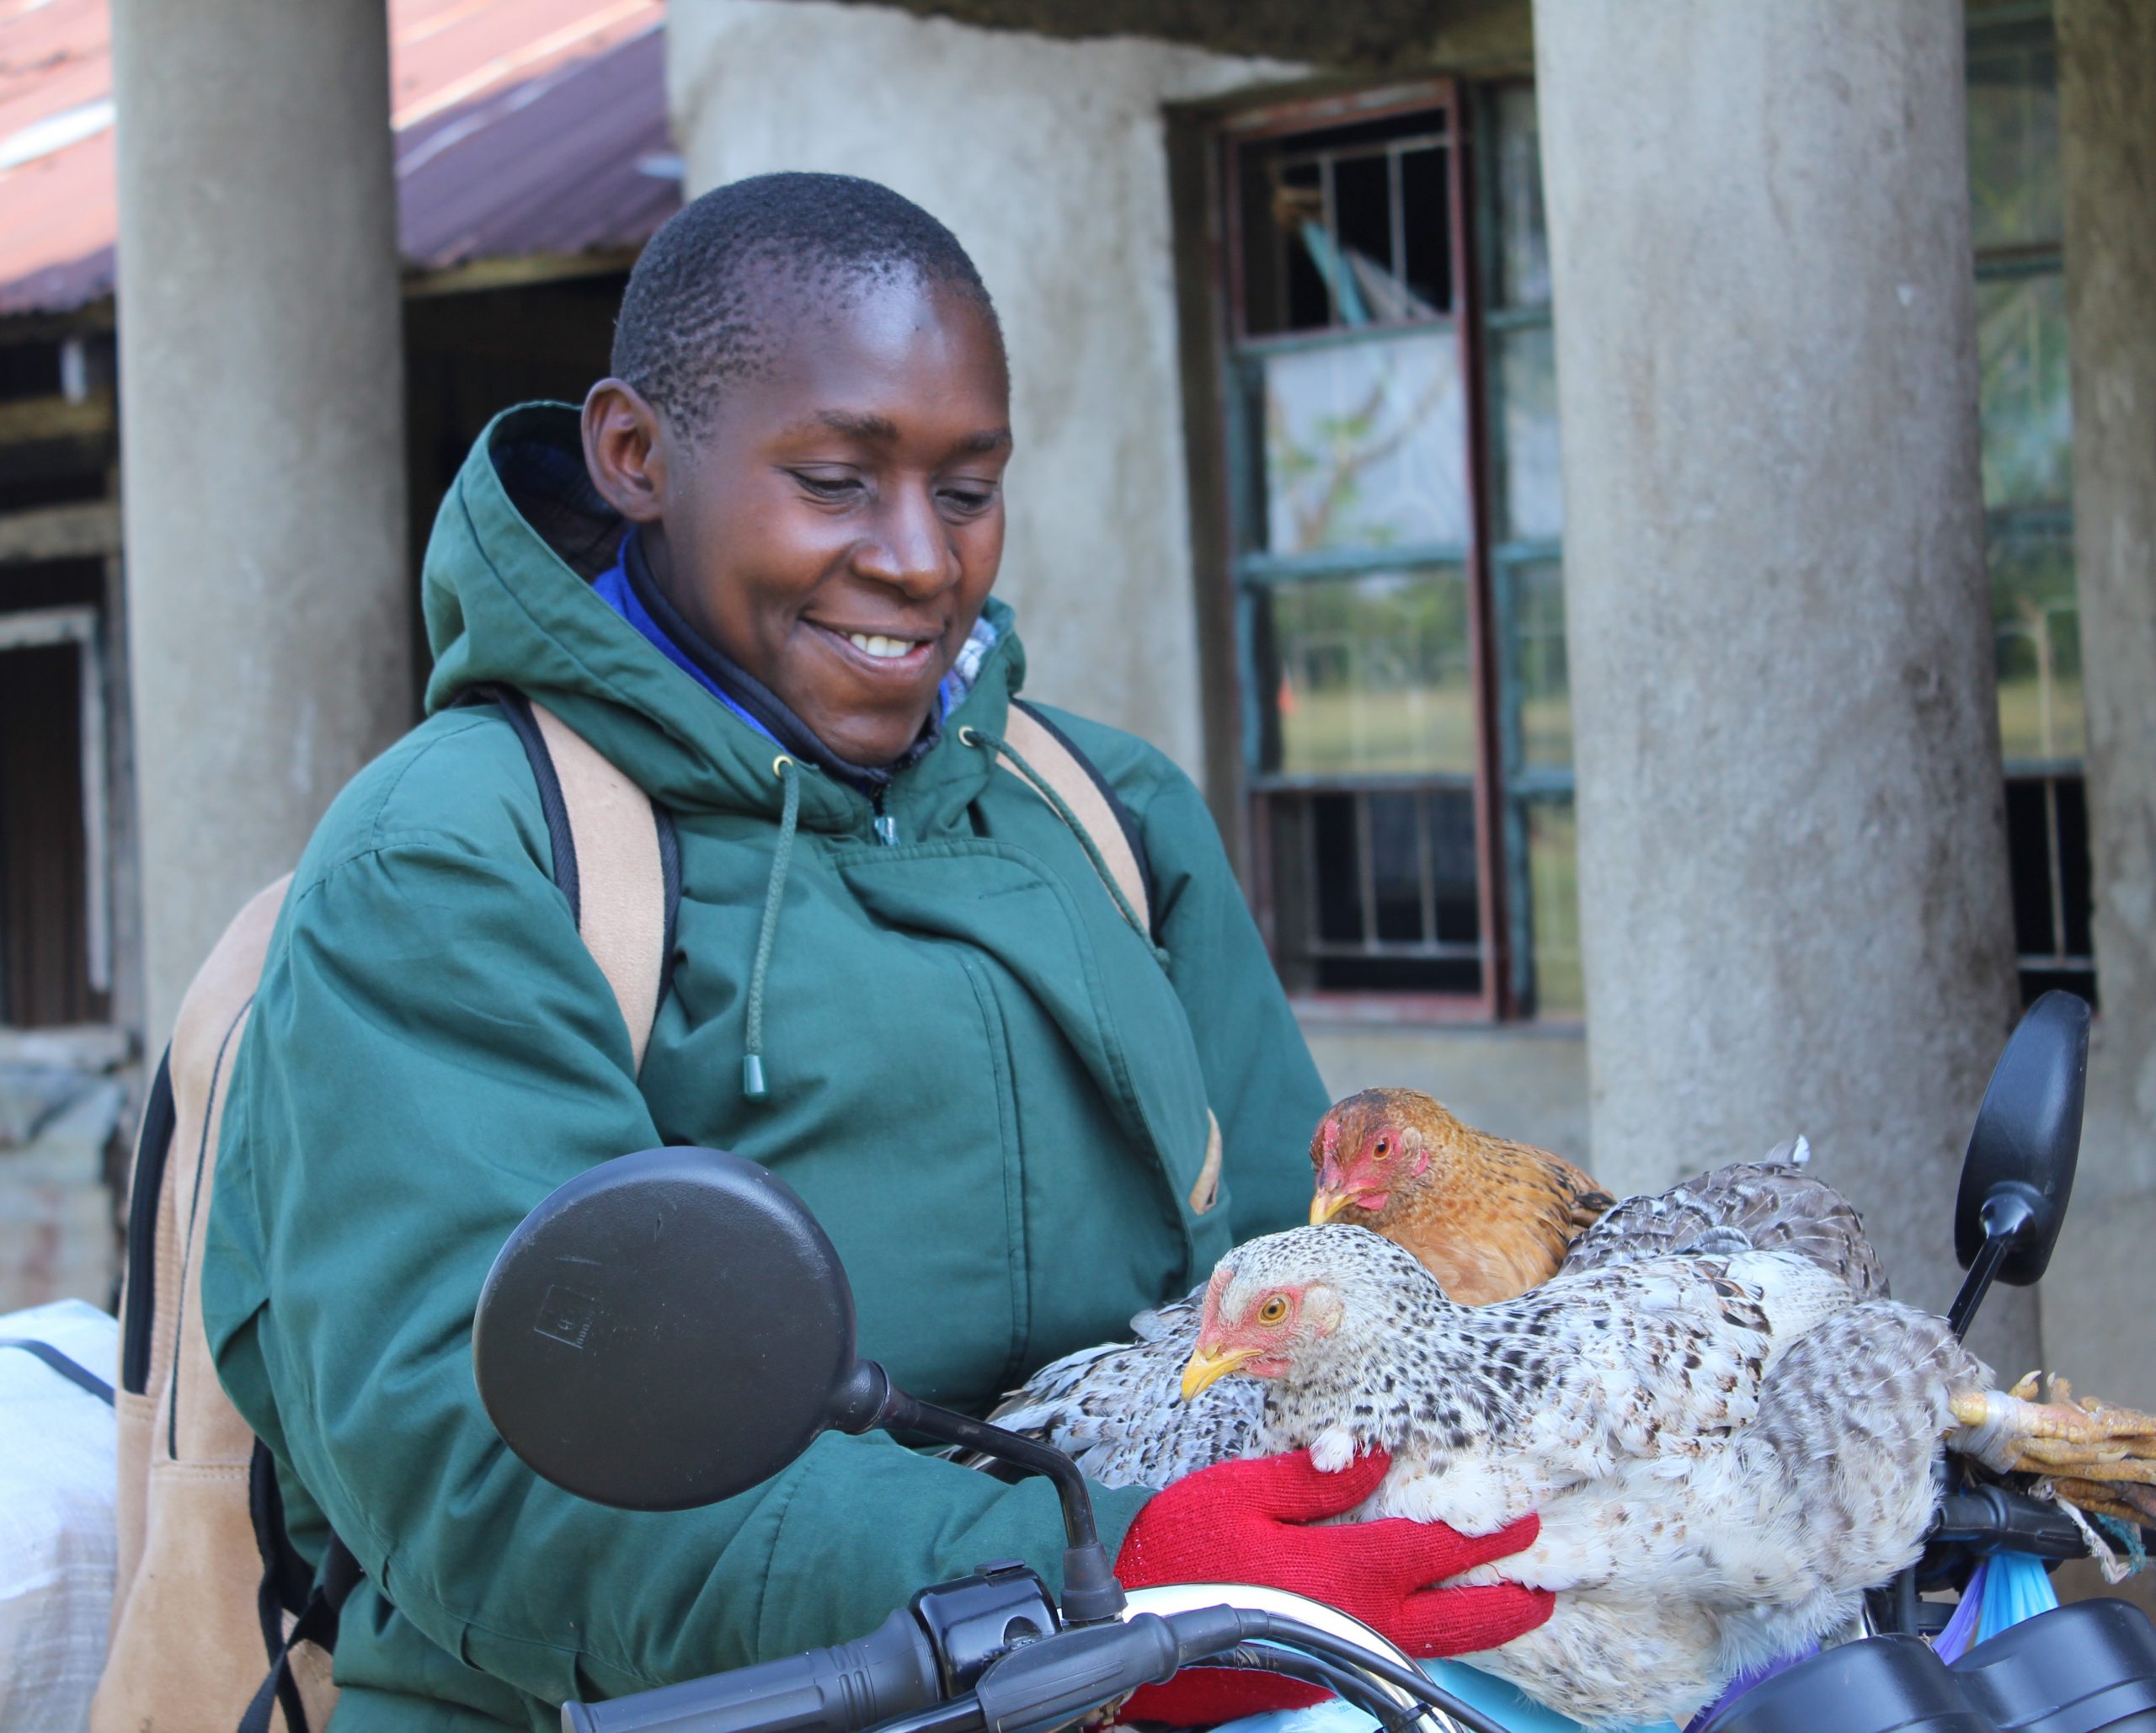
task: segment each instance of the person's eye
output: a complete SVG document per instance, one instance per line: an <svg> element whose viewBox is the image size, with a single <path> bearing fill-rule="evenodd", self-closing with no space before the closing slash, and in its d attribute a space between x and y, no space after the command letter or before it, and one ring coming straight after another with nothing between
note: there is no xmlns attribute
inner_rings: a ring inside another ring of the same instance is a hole
<svg viewBox="0 0 2156 1733"><path fill-rule="evenodd" d="M998 490L995 486L985 484L950 484L939 490L939 498L952 509L962 516L979 515L987 510L996 500Z"/></svg>
<svg viewBox="0 0 2156 1733"><path fill-rule="evenodd" d="M816 499L835 501L850 500L859 497L865 487L860 477L844 474L825 473L794 470L787 472L801 486Z"/></svg>

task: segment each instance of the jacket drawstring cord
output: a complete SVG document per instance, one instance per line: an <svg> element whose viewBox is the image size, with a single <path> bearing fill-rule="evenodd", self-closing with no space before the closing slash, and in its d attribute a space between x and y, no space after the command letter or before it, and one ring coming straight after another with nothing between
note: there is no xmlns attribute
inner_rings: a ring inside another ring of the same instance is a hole
<svg viewBox="0 0 2156 1733"><path fill-rule="evenodd" d="M1038 792L1075 835L1124 920L1145 942L1163 967L1168 962L1168 952L1153 943L1150 933L1126 897L1088 830L1057 790L1008 742L987 730L969 724L957 730L961 744L982 746L993 755L1000 753Z"/></svg>
<svg viewBox="0 0 2156 1733"><path fill-rule="evenodd" d="M743 1095L747 1100L761 1101L769 1096L763 1068L764 1016L766 977L797 829L800 800L800 771L793 759L782 754L773 760L772 769L783 787L783 803L778 837L770 872L749 989L746 1050L743 1064Z"/></svg>

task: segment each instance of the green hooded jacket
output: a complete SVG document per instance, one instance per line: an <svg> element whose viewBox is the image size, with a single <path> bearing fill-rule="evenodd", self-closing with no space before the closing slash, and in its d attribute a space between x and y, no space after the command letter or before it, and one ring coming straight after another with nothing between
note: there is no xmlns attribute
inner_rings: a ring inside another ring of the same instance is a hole
<svg viewBox="0 0 2156 1733"><path fill-rule="evenodd" d="M1234 1241L1299 1221L1310 1195L1306 1144L1326 1099L1198 792L1162 755L1128 734L1050 712L1135 816L1155 884L1160 956L1122 917L1073 833L1030 786L958 736L961 723L999 733L1024 660L1001 604L988 605L1001 637L936 744L888 790L895 844L880 841L862 796L808 768L766 979L764 1101L743 1098L745 1001L782 803L770 746L624 621L589 586L622 533L584 478L574 410L536 405L504 414L483 435L440 510L424 567L424 608L435 659L426 721L352 781L318 826L284 906L239 1055L221 1146L201 1293L221 1379L279 1464L294 1538L312 1556L334 1527L364 1567L337 1649L340 1732L554 1724L563 1699L619 1695L864 1634L919 1588L998 1558L1023 1558L1056 1584L1062 1532L1047 1483L1007 1484L875 1437L826 1436L775 1480L716 1506L670 1515L602 1509L541 1482L500 1442L477 1400L470 1352L475 1298L504 1238L552 1188L612 1156L671 1141L739 1150L782 1174L817 1214L847 1264L862 1346L915 1394L977 1412L1051 1357L1124 1333L1132 1312L1187 1290ZM453 701L488 681L540 698L672 812L683 884L673 973L638 1078L622 1016L558 888L532 771L499 709ZM1201 1215L1188 1202L1207 1147L1209 1106L1225 1137L1219 1202ZM1097 1499L1112 1552L1143 1500L1128 1489Z"/></svg>

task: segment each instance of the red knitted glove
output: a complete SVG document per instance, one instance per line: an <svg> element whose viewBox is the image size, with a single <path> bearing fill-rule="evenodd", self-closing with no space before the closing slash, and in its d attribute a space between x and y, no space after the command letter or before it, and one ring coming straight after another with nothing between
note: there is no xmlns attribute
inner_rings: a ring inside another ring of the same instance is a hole
<svg viewBox="0 0 2156 1733"><path fill-rule="evenodd" d="M1542 1624L1554 1608L1554 1595L1509 1584L1438 1589L1429 1584L1522 1550L1536 1539L1540 1521L1531 1515L1490 1536L1469 1538L1444 1526L1395 1518L1355 1524L1310 1526L1351 1511L1374 1492L1390 1464L1382 1451L1360 1458L1337 1474L1316 1470L1305 1450L1281 1456L1218 1464L1173 1484L1142 1506L1118 1554L1116 1571L1127 1589L1175 1582L1243 1582L1287 1590L1326 1602L1361 1620L1417 1658L1447 1656L1495 1647ZM1223 1669L1193 1669L1135 1693L1123 1717L1193 1726L1322 1701L1318 1688L1261 1674Z"/></svg>

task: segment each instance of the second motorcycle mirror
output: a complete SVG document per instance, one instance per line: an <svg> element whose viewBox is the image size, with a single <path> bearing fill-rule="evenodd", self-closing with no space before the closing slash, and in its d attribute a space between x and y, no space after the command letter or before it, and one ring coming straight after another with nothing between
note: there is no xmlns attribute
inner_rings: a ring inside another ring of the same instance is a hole
<svg viewBox="0 0 2156 1733"><path fill-rule="evenodd" d="M2065 1217L2079 1160L2091 1011L2084 1000L2056 989L2042 995L2025 1013L2001 1053L1977 1112L1963 1165L1955 1221L1957 1258L1969 1274L1948 1315L1957 1336L1963 1335L1992 1282L2031 1285L2043 1275Z"/></svg>

